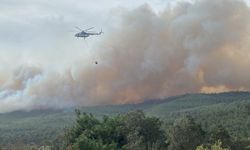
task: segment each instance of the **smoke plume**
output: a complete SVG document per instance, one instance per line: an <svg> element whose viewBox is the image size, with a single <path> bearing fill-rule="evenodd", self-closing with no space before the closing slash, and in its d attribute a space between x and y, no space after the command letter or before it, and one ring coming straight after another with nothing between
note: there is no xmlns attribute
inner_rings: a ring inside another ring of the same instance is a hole
<svg viewBox="0 0 250 150"><path fill-rule="evenodd" d="M157 13L152 10L149 5L144 5L131 11L123 11L121 14L121 20L113 31L106 31L105 39L94 49L94 55L98 56L98 64L86 62L89 60L80 61L75 65L61 72L51 71L39 66L24 65L17 67L8 73L4 72L0 72L0 112L7 112L17 110L29 110L39 108L61 108L75 106L82 106L110 104L137 103L147 99L156 99L179 94L194 92L217 92L233 90L250 90L250 9L243 1L237 0L200 0L192 3L184 2L179 2L173 7L167 7L164 11Z"/></svg>

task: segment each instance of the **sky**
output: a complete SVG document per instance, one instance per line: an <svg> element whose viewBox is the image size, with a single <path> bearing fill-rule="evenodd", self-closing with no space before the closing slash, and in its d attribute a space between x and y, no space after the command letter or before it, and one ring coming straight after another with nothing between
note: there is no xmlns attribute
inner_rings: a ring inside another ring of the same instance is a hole
<svg viewBox="0 0 250 150"><path fill-rule="evenodd" d="M250 81L248 67L250 63L250 28L250 14L249 1L233 0L139 0L27 0L0 0L0 112L8 112L18 110L28 110L46 108L62 108L76 106L85 106L109 104L137 103L149 99L160 99L165 97L187 93L206 92L221 92L233 90L249 90ZM90 37L85 40L75 38L74 34L78 31L75 26L85 29L93 26L96 33L103 29L104 35ZM98 65L94 64L98 60Z"/></svg>
<svg viewBox="0 0 250 150"><path fill-rule="evenodd" d="M121 0L74 0L55 0L51 1L47 0L0 0L0 7L1 12L0 17L0 58L1 64L0 68L14 66L9 64L35 63L41 65L45 65L50 68L54 69L72 63L76 60L83 57L88 54L92 46L99 42L102 37L89 38L87 42L81 40L77 40L72 36L79 30L75 30L75 26L85 29L91 27L95 27L94 31L98 31L102 29L108 33L108 29L112 30L112 26L115 26L119 16L119 9L132 9L146 3L156 10L160 10L167 5L167 1L163 2L159 0L149 1L141 0L135 1L131 0L127 1Z"/></svg>

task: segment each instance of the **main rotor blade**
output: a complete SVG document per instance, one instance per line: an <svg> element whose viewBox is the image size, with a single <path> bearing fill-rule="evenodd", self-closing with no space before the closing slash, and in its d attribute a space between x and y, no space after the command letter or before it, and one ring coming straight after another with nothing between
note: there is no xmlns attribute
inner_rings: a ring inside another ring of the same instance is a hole
<svg viewBox="0 0 250 150"><path fill-rule="evenodd" d="M98 33L95 31L89 31L86 33Z"/></svg>
<svg viewBox="0 0 250 150"><path fill-rule="evenodd" d="M84 31L82 29L76 26L75 27L75 28L81 31Z"/></svg>
<svg viewBox="0 0 250 150"><path fill-rule="evenodd" d="M91 27L91 28L86 29L83 31L87 31L94 28L95 27Z"/></svg>

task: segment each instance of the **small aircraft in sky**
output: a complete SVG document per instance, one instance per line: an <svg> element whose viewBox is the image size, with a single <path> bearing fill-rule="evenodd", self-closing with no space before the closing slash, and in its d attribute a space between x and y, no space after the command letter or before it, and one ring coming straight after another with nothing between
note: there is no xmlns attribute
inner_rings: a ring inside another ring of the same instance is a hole
<svg viewBox="0 0 250 150"><path fill-rule="evenodd" d="M79 38L80 37L85 39L86 38L90 36L91 35L101 35L103 33L102 30L99 32L92 32L88 30L90 30L94 28L95 27L93 27L83 30L81 28L77 27L74 27L80 31L80 32L75 34L75 37Z"/></svg>

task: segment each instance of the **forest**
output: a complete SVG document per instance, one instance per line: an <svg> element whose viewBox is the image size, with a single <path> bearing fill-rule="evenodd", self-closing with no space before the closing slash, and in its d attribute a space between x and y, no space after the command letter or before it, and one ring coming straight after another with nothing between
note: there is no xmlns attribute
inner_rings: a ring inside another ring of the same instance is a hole
<svg viewBox="0 0 250 150"><path fill-rule="evenodd" d="M112 117L105 116L100 120L96 118L91 114L82 113L78 110L76 110L76 121L73 126L65 131L64 135L53 142L51 148L61 150L128 150L199 150L221 150L236 149L234 150L243 149L247 149L250 141L241 139L234 139L223 125L218 124L214 125L212 129L208 131L205 129L190 116L184 116L175 120L174 123L165 127L163 121L156 117L147 117L141 110L130 112L125 114Z"/></svg>
<svg viewBox="0 0 250 150"><path fill-rule="evenodd" d="M250 149L250 116L250 92L228 92L230 93L210 94L187 94L168 98L160 100L149 100L143 103L138 104L134 104L87 107L65 110L36 110L29 112L14 112L0 115L0 144L2 149L24 150L28 149L67 150L77 150L82 149L99 150L135 150L194 150L244 150Z"/></svg>

